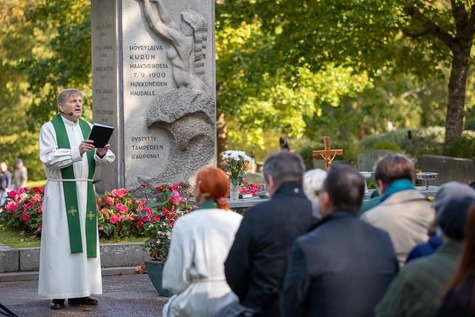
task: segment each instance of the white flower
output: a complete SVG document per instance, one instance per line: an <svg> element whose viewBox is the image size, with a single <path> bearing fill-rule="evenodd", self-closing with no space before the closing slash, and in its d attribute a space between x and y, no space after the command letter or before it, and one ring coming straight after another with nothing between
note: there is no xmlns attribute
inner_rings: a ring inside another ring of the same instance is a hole
<svg viewBox="0 0 475 317"><path fill-rule="evenodd" d="M237 161L238 161L242 158L243 160L248 162L251 163L253 162L253 159L247 155L246 155L244 151L232 150L227 150L222 157L223 160L226 160L231 159Z"/></svg>
<svg viewBox="0 0 475 317"><path fill-rule="evenodd" d="M226 150L222 158L225 162L225 168L227 169L229 178L232 182L238 185L242 182L242 179L246 168L247 168L248 164L252 164L253 159L247 155L246 155L244 151L230 150Z"/></svg>

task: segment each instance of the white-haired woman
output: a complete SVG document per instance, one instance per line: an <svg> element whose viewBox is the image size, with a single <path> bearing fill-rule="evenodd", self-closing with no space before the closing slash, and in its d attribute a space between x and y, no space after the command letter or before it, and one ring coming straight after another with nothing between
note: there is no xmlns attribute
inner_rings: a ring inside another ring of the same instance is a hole
<svg viewBox="0 0 475 317"><path fill-rule="evenodd" d="M304 182L303 189L304 187L304 192L308 199L311 200L313 207L313 213L316 218L321 218L318 208L319 202L319 196L321 191L323 187L323 183L327 176L327 172L321 169L313 169L308 171L304 175Z"/></svg>

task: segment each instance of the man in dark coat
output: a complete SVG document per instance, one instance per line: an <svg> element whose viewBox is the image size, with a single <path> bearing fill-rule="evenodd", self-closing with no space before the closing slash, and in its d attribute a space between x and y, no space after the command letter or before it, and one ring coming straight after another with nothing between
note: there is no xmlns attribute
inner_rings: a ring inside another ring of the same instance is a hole
<svg viewBox="0 0 475 317"><path fill-rule="evenodd" d="M315 220L312 216L312 204L305 196L302 185L305 168L301 156L287 151L272 154L265 160L263 173L267 183L267 190L270 196L270 200L252 207L246 211L225 264L225 273L228 284L239 298L241 305L258 311L254 316L279 316L279 299L291 247L295 239L307 231Z"/></svg>
<svg viewBox="0 0 475 317"><path fill-rule="evenodd" d="M398 271L398 262L389 234L359 219L358 214L364 194L364 179L353 167L344 164L332 166L324 183L320 208L323 219L312 231L298 238L294 244L281 298L281 315L290 317L305 316L333 317L337 316L354 317L374 317L374 309L391 281Z"/></svg>

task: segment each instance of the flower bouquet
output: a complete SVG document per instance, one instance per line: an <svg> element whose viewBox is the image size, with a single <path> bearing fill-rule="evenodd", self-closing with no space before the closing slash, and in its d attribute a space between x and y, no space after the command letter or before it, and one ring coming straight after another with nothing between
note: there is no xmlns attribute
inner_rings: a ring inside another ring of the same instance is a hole
<svg viewBox="0 0 475 317"><path fill-rule="evenodd" d="M261 185L259 184L255 184L251 182L250 182L244 178L243 178L241 186L239 186L239 194L251 194L252 196L256 196L261 189Z"/></svg>
<svg viewBox="0 0 475 317"><path fill-rule="evenodd" d="M164 263L168 255L173 226L175 222L179 217L196 209L196 207L189 204L186 198L181 197L179 191L181 184L170 185L164 184L153 187L147 184L141 184L146 197L143 207L138 213L139 218L137 224L138 226L143 228L144 235L149 238L144 244L144 249L150 257L154 260Z"/></svg>
<svg viewBox="0 0 475 317"><path fill-rule="evenodd" d="M231 186L230 192L230 196L232 200L237 199L239 194L238 192L238 188L242 183L244 174L249 164L252 164L253 159L247 155L246 155L244 151L227 150L222 157L224 162L224 166L227 171Z"/></svg>

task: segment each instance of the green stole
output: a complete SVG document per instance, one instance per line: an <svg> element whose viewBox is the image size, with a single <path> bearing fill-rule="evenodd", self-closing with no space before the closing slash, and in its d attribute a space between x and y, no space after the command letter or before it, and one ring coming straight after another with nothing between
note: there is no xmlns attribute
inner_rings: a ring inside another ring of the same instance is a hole
<svg viewBox="0 0 475 317"><path fill-rule="evenodd" d="M87 186L87 199L86 208L87 212L86 221L86 236L87 258L93 258L97 257L97 213L94 188L91 180L94 176L95 168L94 151L86 152L89 168ZM77 194L76 181L63 181L63 193L65 200L65 204L67 215L71 253L82 253L83 251L80 226L80 222L78 208L78 199ZM51 121L56 133L58 148L64 148L71 149L65 125L59 113ZM61 173L62 179L68 180L76 178L74 175L73 164L61 169ZM87 139L91 130L89 124L84 120L79 118L79 123L84 139Z"/></svg>

